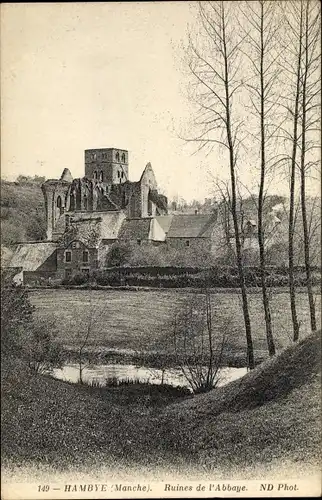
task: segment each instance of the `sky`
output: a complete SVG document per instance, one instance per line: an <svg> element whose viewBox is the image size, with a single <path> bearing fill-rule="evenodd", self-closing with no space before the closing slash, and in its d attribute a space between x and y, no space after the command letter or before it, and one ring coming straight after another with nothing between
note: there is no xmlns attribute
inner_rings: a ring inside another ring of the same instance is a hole
<svg viewBox="0 0 322 500"><path fill-rule="evenodd" d="M170 198L178 195L188 200L195 199L201 200L214 194L212 177L219 175L223 168L221 154L215 149L209 157L203 152L196 153L196 146L181 139L182 131L190 120L191 106L186 94L188 79L182 64L182 43L186 40L187 26L194 23L195 2L131 2L127 3L95 3L1 4L1 69L2 119L1 177L13 180L19 175L39 175L48 178L59 178L64 168L69 168L74 178L84 176L84 149L104 147L114 147L129 150L129 174L131 180L137 180L148 162L152 164L161 191Z"/></svg>

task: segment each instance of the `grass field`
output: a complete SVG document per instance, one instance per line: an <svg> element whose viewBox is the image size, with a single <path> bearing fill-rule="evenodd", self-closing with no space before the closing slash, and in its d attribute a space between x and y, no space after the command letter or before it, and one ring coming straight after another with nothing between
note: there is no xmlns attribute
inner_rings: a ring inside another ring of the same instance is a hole
<svg viewBox="0 0 322 500"><path fill-rule="evenodd" d="M168 336L171 329L171 321L176 310L191 292L182 290L157 291L77 290L35 290L30 293L31 300L36 308L36 315L47 322L50 329L54 319L59 331L59 339L65 347L72 348L78 346L85 333L92 315L92 333L88 343L99 350L107 351L117 349L154 352L168 352L171 348ZM219 334L227 332L231 355L245 358L245 338L240 295L235 292L224 291L212 294L214 331ZM272 296L271 309L276 346L279 350L291 343L291 320L289 308L289 297L287 291L279 291ZM264 320L260 293L251 293L249 299L255 352L258 359L267 356ZM299 293L297 297L299 319L302 332L309 332L309 318L306 293ZM317 311L320 312L320 297L316 295Z"/></svg>

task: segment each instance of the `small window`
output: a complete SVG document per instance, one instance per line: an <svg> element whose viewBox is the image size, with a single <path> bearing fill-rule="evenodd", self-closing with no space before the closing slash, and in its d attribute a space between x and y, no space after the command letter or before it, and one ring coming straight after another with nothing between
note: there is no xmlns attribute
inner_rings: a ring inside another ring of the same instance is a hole
<svg viewBox="0 0 322 500"><path fill-rule="evenodd" d="M118 178L120 178L120 171L118 171Z"/></svg>
<svg viewBox="0 0 322 500"><path fill-rule="evenodd" d="M96 160L97 158L97 156L95 152L92 157L93 160Z"/></svg>
<svg viewBox="0 0 322 500"><path fill-rule="evenodd" d="M122 180L124 177L124 172L122 171L121 176Z"/></svg>
<svg viewBox="0 0 322 500"><path fill-rule="evenodd" d="M137 243L140 247L141 243L141 239L137 239Z"/></svg>
<svg viewBox="0 0 322 500"><path fill-rule="evenodd" d="M104 178L103 171L100 171L100 181L103 182Z"/></svg>
<svg viewBox="0 0 322 500"><path fill-rule="evenodd" d="M95 169L94 174L94 180L97 180L97 172Z"/></svg>
<svg viewBox="0 0 322 500"><path fill-rule="evenodd" d="M66 251L65 254L65 262L71 262L72 258L72 254L71 251Z"/></svg>
<svg viewBox="0 0 322 500"><path fill-rule="evenodd" d="M66 230L68 230L70 226L70 217L69 215L65 215L65 226Z"/></svg>
<svg viewBox="0 0 322 500"><path fill-rule="evenodd" d="M185 244L188 248L190 245L190 241L188 240L186 240Z"/></svg>
<svg viewBox="0 0 322 500"><path fill-rule="evenodd" d="M57 199L56 204L57 202L57 207L60 208L62 207L62 201L60 196L58 196Z"/></svg>
<svg viewBox="0 0 322 500"><path fill-rule="evenodd" d="M89 258L89 256L88 251L83 251L83 262L86 263L88 262Z"/></svg>
<svg viewBox="0 0 322 500"><path fill-rule="evenodd" d="M123 152L122 157L122 162L125 163L125 155Z"/></svg>
<svg viewBox="0 0 322 500"><path fill-rule="evenodd" d="M120 161L120 156L118 151L116 154L116 161L120 162L118 161Z"/></svg>

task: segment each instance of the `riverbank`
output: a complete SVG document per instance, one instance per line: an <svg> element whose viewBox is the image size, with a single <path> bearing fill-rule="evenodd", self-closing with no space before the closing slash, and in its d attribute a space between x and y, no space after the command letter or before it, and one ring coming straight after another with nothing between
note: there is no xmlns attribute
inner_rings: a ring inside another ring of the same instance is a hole
<svg viewBox="0 0 322 500"><path fill-rule="evenodd" d="M129 470L133 465L142 471L154 469L157 475L165 464L168 470L191 469L207 472L222 477L245 479L245 468L249 478L260 479L259 468L268 476L277 472L287 463L295 475L301 467L307 471L319 465L321 387L320 382L320 355L321 343L319 334L315 334L292 346L238 380L203 395L185 398L163 406L144 404L135 389L129 405L124 396L122 405L119 388L109 389L104 393L96 388L69 384L49 377L28 375L20 366L9 376L7 371L2 385L2 461L4 470L45 464L56 471L76 470L79 466L98 473L103 463L106 470L118 468Z"/></svg>

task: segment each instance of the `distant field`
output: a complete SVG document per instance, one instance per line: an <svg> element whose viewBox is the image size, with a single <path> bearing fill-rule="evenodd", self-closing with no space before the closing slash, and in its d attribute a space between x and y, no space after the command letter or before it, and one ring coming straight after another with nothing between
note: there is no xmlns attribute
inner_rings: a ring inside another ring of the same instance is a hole
<svg viewBox="0 0 322 500"><path fill-rule="evenodd" d="M85 332L92 312L92 333L89 344L105 350L114 349L129 349L137 351L168 351L171 346L167 337L171 328L170 323L177 308L191 293L181 290L157 291L121 291L111 290L107 291L95 290L35 290L30 293L31 299L36 308L36 314L47 321L50 329L54 319L59 331L59 340L67 347L77 347ZM228 332L230 347L236 357L245 355L245 339L240 295L236 292L213 293L212 298L214 317L214 331L220 334L224 331ZM289 297L287 291L280 291L272 297L271 308L276 347L279 349L291 343L291 320L289 308ZM257 357L267 356L264 321L261 303L261 294L252 292L249 297L254 346ZM306 293L299 293L297 297L298 310L302 335L309 333L309 317ZM316 300L317 313L320 314L320 297L317 293Z"/></svg>

